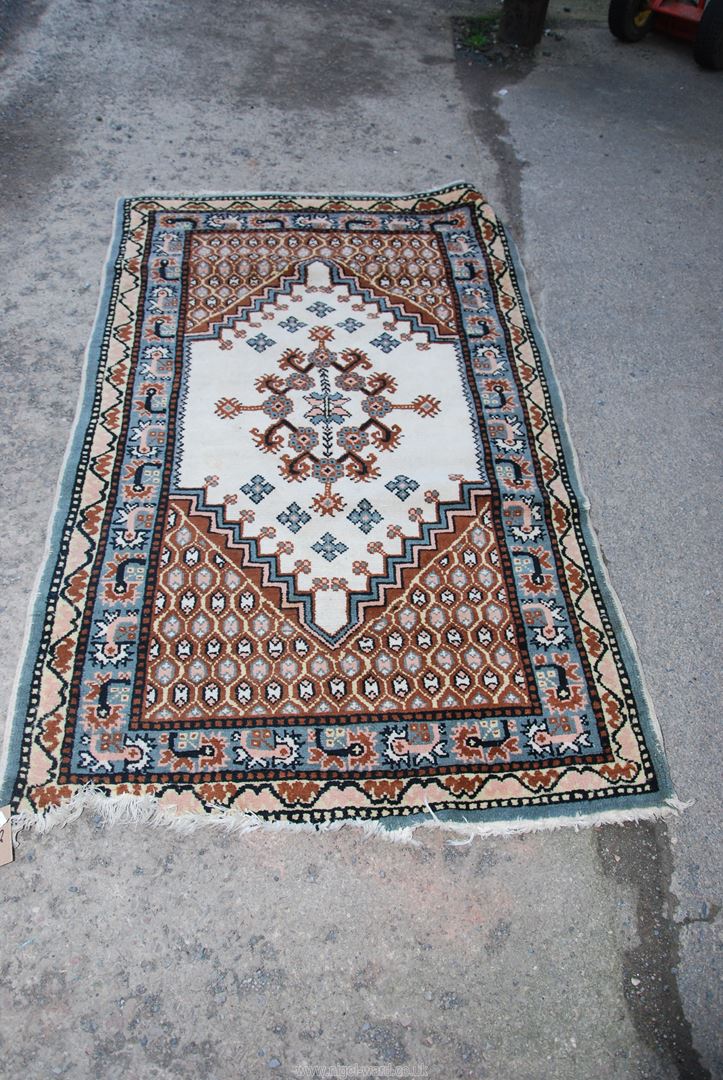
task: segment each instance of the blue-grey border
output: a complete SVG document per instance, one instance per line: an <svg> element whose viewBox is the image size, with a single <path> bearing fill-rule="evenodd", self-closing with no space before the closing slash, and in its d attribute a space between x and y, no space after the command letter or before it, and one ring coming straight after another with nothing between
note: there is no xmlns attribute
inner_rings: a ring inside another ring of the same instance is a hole
<svg viewBox="0 0 723 1080"><path fill-rule="evenodd" d="M110 302L118 261L124 243L124 218L127 199L121 198L116 202L112 235L101 276L101 287L91 334L85 353L79 399L55 494L54 505L46 536L44 556L29 605L21 656L9 708L0 772L0 806L10 803L20 768L22 749L34 670L37 661L54 572L57 564L63 532L70 514L73 492L82 457L83 444L92 413L105 329L110 312Z"/></svg>
<svg viewBox="0 0 723 1080"><path fill-rule="evenodd" d="M482 822L514 825L558 818L577 819L603 812L614 816L619 811L622 820L640 811L662 809L675 796L660 728L644 679L633 635L607 573L599 543L590 521L590 505L581 482L578 458L570 437L567 421L567 411L550 352L530 295L526 274L516 246L506 228L500 224L500 230L509 258L513 279L539 358L542 377L552 404L552 418L563 452L567 468L569 486L576 499L579 524L602 600L628 676L638 711L638 721L657 781L658 790L634 795L615 794L614 790L599 798L571 798L559 803L537 804L518 807L484 807L469 811L446 810L435 811L434 817L441 822L478 824ZM383 824L390 829L404 828L429 819L427 814L382 818Z"/></svg>

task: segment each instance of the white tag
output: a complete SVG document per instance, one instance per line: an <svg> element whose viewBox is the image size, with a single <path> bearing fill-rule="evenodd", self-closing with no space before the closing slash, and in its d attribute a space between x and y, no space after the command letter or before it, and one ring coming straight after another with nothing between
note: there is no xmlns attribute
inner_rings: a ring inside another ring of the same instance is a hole
<svg viewBox="0 0 723 1080"><path fill-rule="evenodd" d="M10 816L10 806L0 808L0 867L12 862L14 858L12 839L12 828Z"/></svg>

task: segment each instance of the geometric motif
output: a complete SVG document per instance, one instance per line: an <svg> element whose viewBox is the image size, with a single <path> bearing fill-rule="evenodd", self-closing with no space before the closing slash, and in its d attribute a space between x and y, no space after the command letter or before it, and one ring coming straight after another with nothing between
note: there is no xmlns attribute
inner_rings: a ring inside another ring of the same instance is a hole
<svg viewBox="0 0 723 1080"><path fill-rule="evenodd" d="M263 334L260 334L248 339L247 344L258 352L263 352L275 343L273 339L269 338Z"/></svg>
<svg viewBox="0 0 723 1080"><path fill-rule="evenodd" d="M410 494L418 489L419 485L418 482L403 475L397 475L385 485L387 489L393 492L400 500L405 501L409 498Z"/></svg>
<svg viewBox="0 0 723 1080"><path fill-rule="evenodd" d="M260 503L269 494L274 490L273 485L269 484L263 477L257 474L250 481L243 485L240 490L245 494L256 504Z"/></svg>
<svg viewBox="0 0 723 1080"><path fill-rule="evenodd" d="M327 531L316 544L312 545L312 549L322 556L325 560L330 562L348 550L347 546L337 540Z"/></svg>
<svg viewBox="0 0 723 1080"><path fill-rule="evenodd" d="M291 333L294 333L306 327L308 324L298 320L294 316L290 316L280 322L280 325L285 329Z"/></svg>
<svg viewBox="0 0 723 1080"><path fill-rule="evenodd" d="M366 534L370 532L374 526L382 521L382 516L372 506L367 499L362 499L347 517Z"/></svg>
<svg viewBox="0 0 723 1080"><path fill-rule="evenodd" d="M180 500L173 502L174 527L167 536L167 555L153 602L156 613L151 625L150 652L153 661L147 669L146 699L152 706L147 720L191 721L204 714L202 691L214 694L215 716L235 716L237 702L243 702L248 714L285 715L296 693L306 706L333 713L392 712L414 702L425 709L462 708L467 700L475 707L528 705L523 665L511 631L511 620L495 600L481 603L481 591L497 596L502 585L491 533L472 519L455 544L429 565L408 601L397 600L347 641L342 653L335 658L289 613L281 613L272 595L258 589L237 564L233 554L204 532L201 524ZM467 649L458 653L458 639L469 639ZM181 708L173 697L181 686ZM188 551L194 552L189 571Z"/></svg>
<svg viewBox="0 0 723 1080"><path fill-rule="evenodd" d="M347 331L348 333L352 333L360 328L364 325L360 322L349 317L342 322L336 324L339 328Z"/></svg>
<svg viewBox="0 0 723 1080"><path fill-rule="evenodd" d="M442 819L505 822L615 810L636 813L661 807L672 789L634 653L600 563L558 408L557 391L532 323L506 234L482 196L464 185L412 197L224 196L126 199L91 357L89 378L18 690L7 774L14 808L31 818L92 791L106 798L147 796L176 813L253 813L257 818L309 822L372 818L416 820L431 811Z"/></svg>
<svg viewBox="0 0 723 1080"><path fill-rule="evenodd" d="M288 528L294 533L298 533L302 526L311 520L311 516L301 509L296 502L292 502L281 514L277 515L277 520Z"/></svg>
<svg viewBox="0 0 723 1080"><path fill-rule="evenodd" d="M371 344L386 354L390 352L401 344L399 340L393 337L389 334L385 332L372 340Z"/></svg>

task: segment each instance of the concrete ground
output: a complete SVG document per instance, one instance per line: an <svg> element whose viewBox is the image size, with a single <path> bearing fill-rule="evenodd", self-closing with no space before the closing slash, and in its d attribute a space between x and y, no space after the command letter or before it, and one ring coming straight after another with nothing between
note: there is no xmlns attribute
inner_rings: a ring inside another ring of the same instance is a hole
<svg viewBox="0 0 723 1080"><path fill-rule="evenodd" d="M3 698L7 698L64 446L67 440L116 196L150 191L287 190L412 191L464 178L484 189L517 238L569 407L569 422L610 573L632 626L662 725L678 794L695 805L671 824L614 827L451 846L435 833L406 850L356 833L184 837L143 828L100 829L91 816L42 838L22 838L14 867L0 870L0 1075L10 1078L237 1078L293 1075L300 1065L415 1068L434 1080L660 1080L722 1076L716 958L720 888L717 817L720 597L720 252L723 246L723 80L696 68L689 48L657 37L627 48L609 37L602 0L558 0L536 62L498 71L453 48L450 17L475 13L475 0L271 0L267 2L12 0L1 5L4 35L0 115L3 263L0 662Z"/></svg>

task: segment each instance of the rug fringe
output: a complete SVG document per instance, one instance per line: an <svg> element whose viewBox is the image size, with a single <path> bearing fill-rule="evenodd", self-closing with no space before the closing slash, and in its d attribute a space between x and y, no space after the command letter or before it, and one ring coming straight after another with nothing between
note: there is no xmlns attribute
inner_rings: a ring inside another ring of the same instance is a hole
<svg viewBox="0 0 723 1080"><path fill-rule="evenodd" d="M676 816L693 805L693 801L683 802L676 796L669 797L659 806L627 810L622 809L536 819L522 818L491 822L450 821L440 818L428 804L425 810L426 819L412 821L409 825L396 827L388 825L385 819L346 819L313 823L263 819L254 813L223 810L208 813L178 812L160 805L155 797L130 795L106 796L89 787L76 793L65 804L36 813L22 811L12 816L15 834L31 829L41 834L66 826L89 810L100 816L102 825L142 825L167 828L184 836L209 827L228 834L242 834L262 830L270 832L292 830L330 832L350 827L361 830L368 838L377 837L392 842L418 846L420 842L415 833L420 829L440 829L455 835L446 842L454 847L469 844L476 838L548 831L571 827L576 830L587 827L661 820Z"/></svg>

